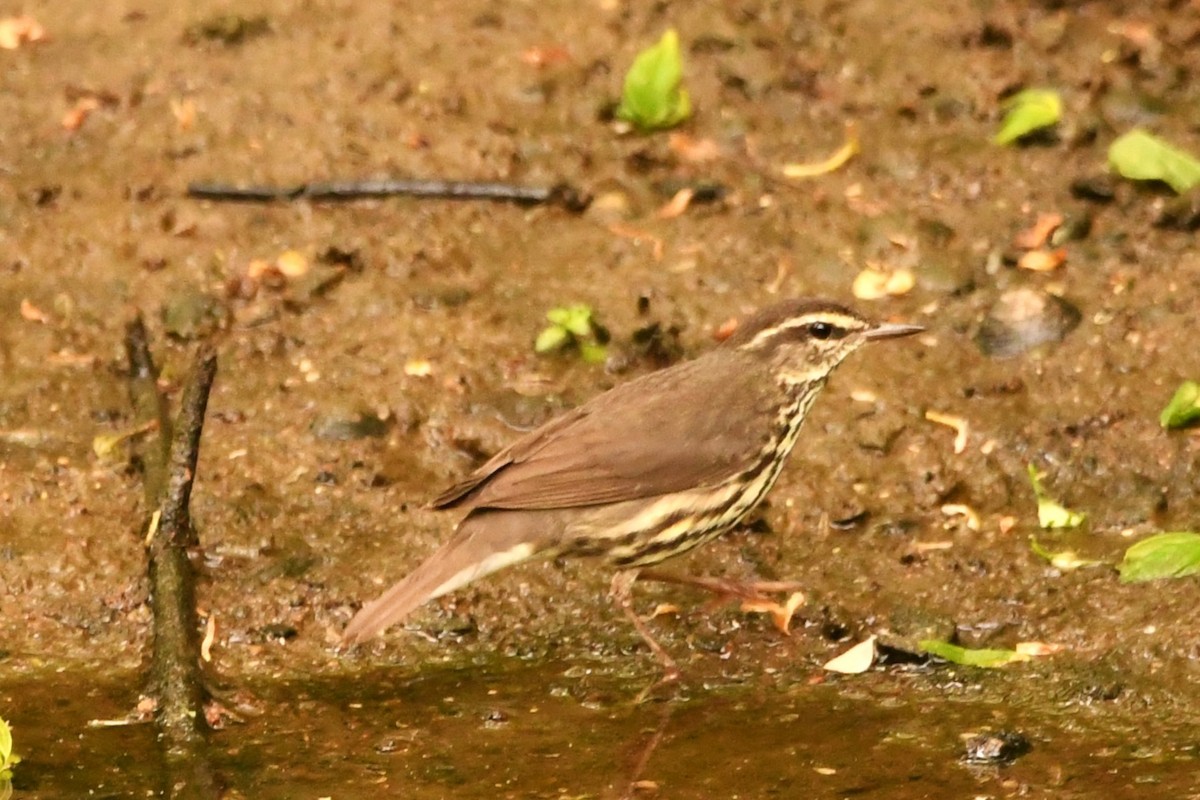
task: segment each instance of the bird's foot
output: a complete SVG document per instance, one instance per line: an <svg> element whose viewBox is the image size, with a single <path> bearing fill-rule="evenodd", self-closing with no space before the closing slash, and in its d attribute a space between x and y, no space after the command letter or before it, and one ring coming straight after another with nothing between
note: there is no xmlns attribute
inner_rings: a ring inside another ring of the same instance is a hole
<svg viewBox="0 0 1200 800"><path fill-rule="evenodd" d="M664 670L661 676L641 691L634 700L634 705L640 705L652 699L661 690L668 690L673 694L679 691L682 674L672 660L670 666L664 665Z"/></svg>
<svg viewBox="0 0 1200 800"><path fill-rule="evenodd" d="M803 584L793 581L743 581L711 576L680 575L649 569L642 569L637 576L636 580L661 582L693 587L712 593L723 599L732 598L754 601L765 599L767 595L779 593L794 593L801 590Z"/></svg>
<svg viewBox="0 0 1200 800"><path fill-rule="evenodd" d="M644 569L637 574L636 579L654 581L693 587L715 594L717 604L736 599L741 601L741 609L746 612L770 614L776 627L784 634L789 633L792 616L805 600L800 583L792 581L743 581L707 576L679 575ZM788 598L782 603L775 602L768 595L786 593Z"/></svg>
<svg viewBox="0 0 1200 800"><path fill-rule="evenodd" d="M649 686L638 695L636 703L642 703L659 687L678 684L682 673L674 659L656 639L644 621L637 615L632 603L632 585L638 578L638 570L627 570L614 574L609 596L617 603L643 640L653 653L663 670L661 678Z"/></svg>

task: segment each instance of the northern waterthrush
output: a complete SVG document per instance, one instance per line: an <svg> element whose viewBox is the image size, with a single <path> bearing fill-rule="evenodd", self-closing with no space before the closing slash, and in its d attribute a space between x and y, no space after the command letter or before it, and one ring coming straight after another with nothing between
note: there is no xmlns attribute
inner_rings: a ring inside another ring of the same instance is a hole
<svg viewBox="0 0 1200 800"><path fill-rule="evenodd" d="M745 322L723 344L703 356L621 384L525 435L432 501L432 508L467 510L451 539L416 569L354 616L343 634L345 643L363 641L399 621L420 605L500 569L536 557L588 556L602 559L617 569L613 595L671 674L675 667L631 608L630 588L638 570L685 552L730 530L758 504L775 482L811 406L833 368L866 342L910 335L923 329L914 325L875 323L840 305L822 300L791 300L766 308Z"/></svg>

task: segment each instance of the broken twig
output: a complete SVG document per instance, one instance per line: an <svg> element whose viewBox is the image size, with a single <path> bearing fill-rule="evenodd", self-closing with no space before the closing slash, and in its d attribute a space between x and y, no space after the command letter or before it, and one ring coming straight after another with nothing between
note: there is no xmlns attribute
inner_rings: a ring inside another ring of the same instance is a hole
<svg viewBox="0 0 1200 800"><path fill-rule="evenodd" d="M152 517L157 517L157 530L148 540L154 635L151 671L152 688L157 700L156 721L164 747L166 797L182 800L210 800L219 796L218 784L208 756L204 708L207 697L199 664L200 645L195 603L195 575L187 551L199 542L190 521L189 504L207 401L216 371L216 354L209 345L203 345L196 354L194 370L185 390L173 436L166 401L157 390L157 375L144 325L139 317L127 327L126 346L131 368L131 396L139 416L152 408L159 422L159 437L142 455L145 495Z"/></svg>
<svg viewBox="0 0 1200 800"><path fill-rule="evenodd" d="M550 187L528 186L498 182L483 182L399 179L378 180L317 182L280 187L258 185L244 186L222 183L191 183L187 191L189 197L217 201L242 202L267 202L305 199L317 202L333 202L404 196L437 199L511 202L520 205L556 205L575 213L583 211L590 204L590 197L564 182Z"/></svg>

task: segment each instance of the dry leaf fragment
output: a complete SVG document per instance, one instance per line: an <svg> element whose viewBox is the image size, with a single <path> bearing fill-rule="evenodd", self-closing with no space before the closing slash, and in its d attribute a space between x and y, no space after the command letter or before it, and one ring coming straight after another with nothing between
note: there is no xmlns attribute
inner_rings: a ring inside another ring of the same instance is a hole
<svg viewBox="0 0 1200 800"><path fill-rule="evenodd" d="M670 603L659 603L651 613L650 618L653 619L663 616L673 616L678 614L680 610L677 605Z"/></svg>
<svg viewBox="0 0 1200 800"><path fill-rule="evenodd" d="M783 256L778 260L777 265L776 275L772 282L765 287L769 294L777 294L780 289L792 270L792 260L786 256Z"/></svg>
<svg viewBox="0 0 1200 800"><path fill-rule="evenodd" d="M183 131L189 130L193 127L196 116L196 106L194 101L190 98L186 98L182 100L170 99L169 104L171 112L176 121L178 130Z"/></svg>
<svg viewBox="0 0 1200 800"><path fill-rule="evenodd" d="M1137 21L1122 21L1112 23L1108 27L1108 31L1124 38L1139 49L1154 48L1162 46L1149 23Z"/></svg>
<svg viewBox="0 0 1200 800"><path fill-rule="evenodd" d="M652 254L655 261L661 261L664 254L665 245L662 239L637 228L619 223L615 223L608 226L608 230L619 237L631 239L636 243L648 240L652 245Z"/></svg>
<svg viewBox="0 0 1200 800"><path fill-rule="evenodd" d="M735 317L731 317L721 324L713 333L713 338L717 341L723 341L727 339L735 333L739 325L739 320Z"/></svg>
<svg viewBox="0 0 1200 800"><path fill-rule="evenodd" d="M678 190L671 200L659 209L656 216L660 219L672 219L681 216L688 208L694 196L694 190L689 187Z"/></svg>
<svg viewBox="0 0 1200 800"><path fill-rule="evenodd" d="M149 548L159 528L162 513L161 508L155 510L152 514L147 527L147 531L143 541L144 548Z"/></svg>
<svg viewBox="0 0 1200 800"><path fill-rule="evenodd" d="M101 107L100 99L92 96L84 96L75 101L75 105L64 114L61 121L62 127L69 132L77 131L83 124L91 113Z"/></svg>
<svg viewBox="0 0 1200 800"><path fill-rule="evenodd" d="M865 640L857 644L824 664L822 669L842 674L862 674L869 670L874 663L877 655L875 646L876 636L872 635Z"/></svg>
<svg viewBox="0 0 1200 800"><path fill-rule="evenodd" d="M11 50L19 48L22 44L42 41L45 37L45 29L31 14L0 19L0 49Z"/></svg>
<svg viewBox="0 0 1200 800"><path fill-rule="evenodd" d="M951 549L953 546L953 541L939 540L937 541L919 542L913 543L913 548L916 553L920 554L924 553Z"/></svg>
<svg viewBox="0 0 1200 800"><path fill-rule="evenodd" d="M683 160L692 163L703 163L717 160L721 155L720 147L712 138L697 139L685 133L675 132L669 135L668 142L669 149Z"/></svg>
<svg viewBox="0 0 1200 800"><path fill-rule="evenodd" d="M216 630L215 613L210 611L207 618L205 632L200 649L200 654L203 661L207 663L211 662L211 648L214 642Z"/></svg>
<svg viewBox="0 0 1200 800"><path fill-rule="evenodd" d="M305 275L309 269L309 261L302 253L292 248L281 253L276 259L274 265L282 275L288 278L296 278Z"/></svg>
<svg viewBox="0 0 1200 800"><path fill-rule="evenodd" d="M427 377L431 375L434 370L430 361L423 359L409 359L404 366L404 373L409 376L416 377Z"/></svg>
<svg viewBox="0 0 1200 800"><path fill-rule="evenodd" d="M1018 267L1035 272L1050 272L1061 266L1067 260L1067 252L1065 248L1059 248L1054 250L1037 249L1024 253L1018 261Z"/></svg>
<svg viewBox="0 0 1200 800"><path fill-rule="evenodd" d="M927 410L924 415L927 420L950 427L956 431L956 435L953 446L955 455L965 452L969 435L969 422L963 418L931 410Z"/></svg>
<svg viewBox="0 0 1200 800"><path fill-rule="evenodd" d="M20 304L20 314L22 318L28 321L37 322L43 324L49 324L50 318L47 314L37 307L28 299L23 298Z"/></svg>
<svg viewBox="0 0 1200 800"><path fill-rule="evenodd" d="M1057 228L1061 226L1064 221L1063 215L1056 212L1046 213L1038 213L1037 219L1031 227L1017 234L1014 241L1017 247L1027 250L1034 250L1043 247Z"/></svg>
<svg viewBox="0 0 1200 800"><path fill-rule="evenodd" d="M520 56L520 60L527 65L540 69L559 64L566 63L572 60L570 52L564 47L559 45L539 46L535 45L525 49Z"/></svg>
<svg viewBox="0 0 1200 800"><path fill-rule="evenodd" d="M1047 656L1068 650L1068 646L1063 644L1042 642L1020 642L1015 645L1014 649L1018 653L1026 656L1037 657Z"/></svg>
<svg viewBox="0 0 1200 800"><path fill-rule="evenodd" d="M835 171L848 162L855 155L860 152L860 144L855 123L850 121L845 126L846 142L828 158L815 162L785 164L782 169L783 175L788 178L807 178L823 175Z"/></svg>
<svg viewBox="0 0 1200 800"><path fill-rule="evenodd" d="M852 286L852 292L856 298L864 300L875 300L891 296L900 296L906 294L915 287L915 277L909 269L888 270L878 265L869 265L856 276Z"/></svg>
<svg viewBox="0 0 1200 800"><path fill-rule="evenodd" d="M802 592L794 592L788 598L783 605L766 599L744 600L741 605L741 611L749 613L766 613L771 615L773 623L780 632L786 635L790 632L790 622L796 610L803 604L805 597Z"/></svg>
<svg viewBox="0 0 1200 800"><path fill-rule="evenodd" d="M263 278L274 270L274 265L270 262L264 259L252 259L247 266L247 277L255 281L261 281Z"/></svg>
<svg viewBox="0 0 1200 800"><path fill-rule="evenodd" d="M961 516L965 517L967 526L972 531L980 531L980 519L978 514L974 509L967 505L963 504L943 504L941 508L942 513L948 516Z"/></svg>

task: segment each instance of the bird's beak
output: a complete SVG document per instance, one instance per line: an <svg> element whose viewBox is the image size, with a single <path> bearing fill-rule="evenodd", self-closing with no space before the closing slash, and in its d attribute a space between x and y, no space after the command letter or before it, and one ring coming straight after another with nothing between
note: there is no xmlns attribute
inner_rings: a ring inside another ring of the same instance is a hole
<svg viewBox="0 0 1200 800"><path fill-rule="evenodd" d="M924 327L910 324L886 323L880 323L862 333L867 340L874 340L889 339L913 335L925 331Z"/></svg>

